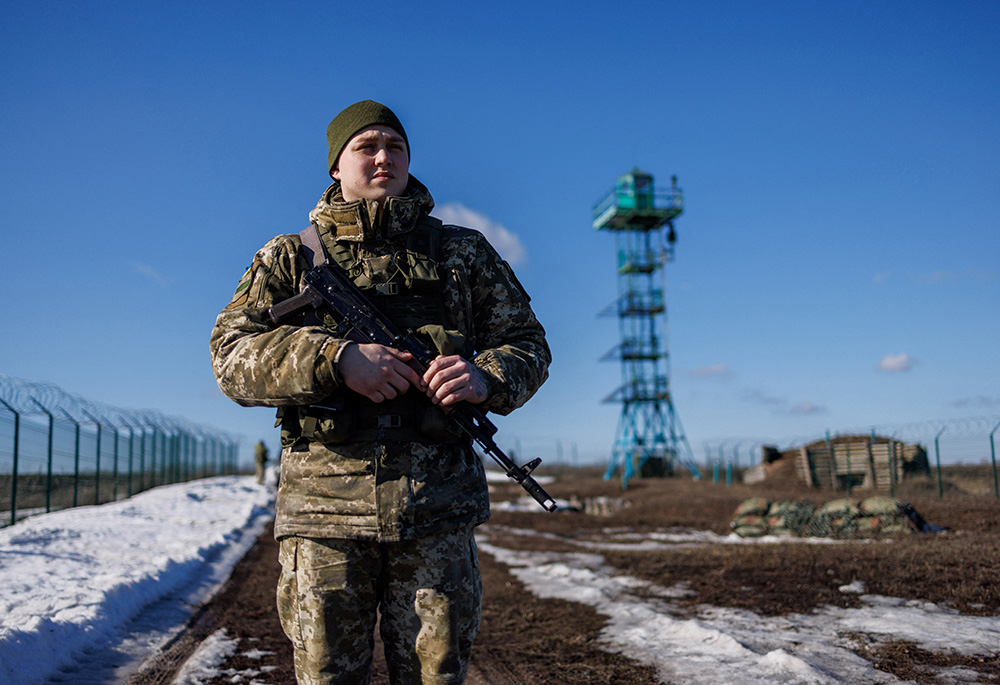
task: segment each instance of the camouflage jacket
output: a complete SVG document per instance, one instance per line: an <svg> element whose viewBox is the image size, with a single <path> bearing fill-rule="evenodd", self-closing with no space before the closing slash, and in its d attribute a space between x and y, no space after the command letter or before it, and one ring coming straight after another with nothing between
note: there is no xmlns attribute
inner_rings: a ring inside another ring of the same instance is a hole
<svg viewBox="0 0 1000 685"><path fill-rule="evenodd" d="M382 439L335 443L297 440L284 436L275 536L345 537L392 541L413 538L459 526L479 524L489 518L488 496L482 464L468 442ZM257 253L230 302L218 317L210 341L213 369L222 392L241 405L284 407L320 403L343 386L335 365L347 343L321 325L270 325L265 309L301 291L302 278L310 266L301 252L298 234L276 236ZM439 272L443 281L445 328L463 335L475 365L485 372L490 384L490 396L482 408L504 415L525 403L545 380L551 357L543 329L529 306L529 299L509 267L478 231L445 225L440 245ZM363 201L343 202L338 182L328 187L310 217L328 250L347 245L355 255L391 254L401 240L434 205L423 185L411 177L406 196L389 198L378 223L373 222L374 208Z"/></svg>

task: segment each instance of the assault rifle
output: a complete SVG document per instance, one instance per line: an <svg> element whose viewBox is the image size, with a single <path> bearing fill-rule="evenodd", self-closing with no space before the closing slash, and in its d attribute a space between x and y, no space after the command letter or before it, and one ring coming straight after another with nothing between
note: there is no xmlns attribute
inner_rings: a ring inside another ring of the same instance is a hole
<svg viewBox="0 0 1000 685"><path fill-rule="evenodd" d="M305 275L303 290L297 295L274 305L267 310L268 317L276 326L306 311L315 310L332 314L338 323L334 334L358 342L379 344L408 352L414 357L411 366L422 375L437 354L414 335L413 331L402 332L382 313L374 306L343 270L335 266L319 265ZM498 429L477 406L462 401L448 410L447 415L472 439L503 468L507 476L517 482L547 511L555 511L557 504L534 479L530 474L542 462L539 457L522 466L516 465L497 445L493 438Z"/></svg>

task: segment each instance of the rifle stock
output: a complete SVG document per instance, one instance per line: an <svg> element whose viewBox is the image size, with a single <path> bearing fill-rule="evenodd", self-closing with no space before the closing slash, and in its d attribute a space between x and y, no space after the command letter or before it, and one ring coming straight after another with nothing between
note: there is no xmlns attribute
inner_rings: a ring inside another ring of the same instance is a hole
<svg viewBox="0 0 1000 685"><path fill-rule="evenodd" d="M311 310L329 310L338 321L337 333L358 342L375 343L409 352L413 356L415 369L422 375L436 356L436 352L424 344L410 331L402 332L374 306L343 270L335 266L319 265L306 274L302 292L269 308L266 312L273 324L278 325L298 315ZM517 483L547 511L555 511L557 504L530 474L542 461L537 458L520 467L500 449L492 437L498 430L480 408L467 402L461 402L446 413L489 456L504 469L506 475Z"/></svg>

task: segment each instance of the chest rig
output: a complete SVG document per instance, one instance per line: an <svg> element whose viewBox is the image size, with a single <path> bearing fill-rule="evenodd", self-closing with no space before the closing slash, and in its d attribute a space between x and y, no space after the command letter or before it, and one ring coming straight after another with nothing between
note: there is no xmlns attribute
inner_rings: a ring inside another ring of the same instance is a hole
<svg viewBox="0 0 1000 685"><path fill-rule="evenodd" d="M445 329L444 282L439 271L442 228L440 220L425 215L411 230L387 240L366 242L337 240L325 241L315 223L301 233L303 251L313 267L323 265L344 270L372 303L400 329L414 331L441 354L468 354L462 335ZM383 440L447 443L463 440L461 431L449 424L445 415L414 388L390 401L375 403L345 387L318 403L279 410L279 422L282 427L282 441L285 445L315 441L329 444ZM335 328L337 322L309 314L303 324Z"/></svg>
<svg viewBox="0 0 1000 685"><path fill-rule="evenodd" d="M444 284L439 272L441 225L439 221L428 218L395 240L387 241L373 247L366 243L336 242L329 252L330 260L344 270L378 310L390 318L400 329L417 331L420 327L443 324L445 314L442 293Z"/></svg>

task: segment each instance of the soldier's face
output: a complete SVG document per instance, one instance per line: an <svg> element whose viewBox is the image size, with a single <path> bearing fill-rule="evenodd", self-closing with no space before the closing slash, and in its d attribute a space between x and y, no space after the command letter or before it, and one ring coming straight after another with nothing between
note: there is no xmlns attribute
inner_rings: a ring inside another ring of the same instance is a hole
<svg viewBox="0 0 1000 685"><path fill-rule="evenodd" d="M408 182L408 150L404 139L391 128L383 125L374 125L361 130L350 139L342 151L332 176L340 182L345 201L364 199L383 201L390 196L403 195Z"/></svg>

